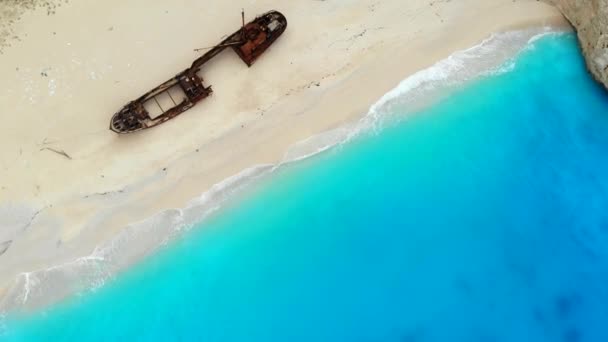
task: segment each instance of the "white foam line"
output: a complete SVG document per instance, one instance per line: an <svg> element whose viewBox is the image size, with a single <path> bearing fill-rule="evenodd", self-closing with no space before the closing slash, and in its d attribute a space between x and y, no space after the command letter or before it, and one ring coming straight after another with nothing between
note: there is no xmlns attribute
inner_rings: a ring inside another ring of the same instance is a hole
<svg viewBox="0 0 608 342"><path fill-rule="evenodd" d="M404 80L397 86L384 95L375 103L371 107L369 112L373 114L378 112L380 108L391 100L400 96L420 86L425 83L433 81L445 80L455 71L464 67L462 60L468 53L476 51L483 47L490 42L496 39L496 34L492 34L489 38L484 39L481 43L465 50L456 52L426 69L421 70L415 73Z"/></svg>

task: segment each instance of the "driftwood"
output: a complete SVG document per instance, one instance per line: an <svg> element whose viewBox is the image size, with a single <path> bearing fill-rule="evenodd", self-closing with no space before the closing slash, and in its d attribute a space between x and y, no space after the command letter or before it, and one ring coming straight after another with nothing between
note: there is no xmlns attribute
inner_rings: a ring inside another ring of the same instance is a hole
<svg viewBox="0 0 608 342"><path fill-rule="evenodd" d="M72 160L72 157L66 153L66 152L62 150L58 150L53 148L47 147L40 149L40 151L47 150L48 150L55 153L63 156L70 160Z"/></svg>
<svg viewBox="0 0 608 342"><path fill-rule="evenodd" d="M12 243L12 240L10 240L2 243L0 243L0 256L4 254L9 248Z"/></svg>

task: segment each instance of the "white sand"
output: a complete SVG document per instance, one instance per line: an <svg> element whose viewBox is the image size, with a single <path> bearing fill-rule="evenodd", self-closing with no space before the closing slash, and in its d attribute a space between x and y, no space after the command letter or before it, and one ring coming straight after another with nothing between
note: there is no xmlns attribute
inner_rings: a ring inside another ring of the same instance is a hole
<svg viewBox="0 0 608 342"><path fill-rule="evenodd" d="M357 0L261 0L242 2L215 0L184 0L179 2L155 0L101 1L73 0L50 15L43 9L26 13L11 29L20 37L0 55L0 106L3 123L0 127L0 242L13 241L0 259L0 288L8 286L19 273L41 269L91 253L95 246L115 236L130 222L139 221L165 208L178 208L223 179L253 165L278 162L292 143L362 117L373 102L409 75L459 50L475 44L494 32L535 25L564 25L563 19L555 9L535 0ZM189 66L198 55L192 49L212 45L239 27L241 6L249 17L274 8L284 13L290 23L285 33L249 70L230 49L214 59L204 70L206 84L212 84L215 94L186 113L156 128L121 137L108 130L110 116L125 104ZM65 152L71 158L49 151L46 147Z"/></svg>

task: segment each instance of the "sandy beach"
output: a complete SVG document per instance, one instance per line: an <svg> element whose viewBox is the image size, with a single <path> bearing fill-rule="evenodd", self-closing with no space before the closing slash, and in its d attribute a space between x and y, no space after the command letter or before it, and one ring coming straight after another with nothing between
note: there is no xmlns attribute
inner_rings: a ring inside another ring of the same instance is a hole
<svg viewBox="0 0 608 342"><path fill-rule="evenodd" d="M291 145L311 136L360 119L377 99L411 74L449 56L452 52L472 46L496 32L532 26L561 26L567 24L557 10L537 0L430 0L397 1L358 0L297 1L258 0L245 3L218 1L102 1L73 0L51 10L47 7L22 11L18 20L14 13L0 12L14 20L2 41L0 60L0 106L4 124L0 126L0 297L21 273L40 270L91 254L96 247L120 233L131 223L141 221L164 209L181 208L215 184L252 166L279 163ZM248 20L271 9L282 11L290 22L286 32L250 69L227 49L204 68L205 83L213 86L214 96L160 127L120 137L108 129L110 118L120 107L189 66L200 54L193 49L213 45L240 26L240 13L243 6Z"/></svg>

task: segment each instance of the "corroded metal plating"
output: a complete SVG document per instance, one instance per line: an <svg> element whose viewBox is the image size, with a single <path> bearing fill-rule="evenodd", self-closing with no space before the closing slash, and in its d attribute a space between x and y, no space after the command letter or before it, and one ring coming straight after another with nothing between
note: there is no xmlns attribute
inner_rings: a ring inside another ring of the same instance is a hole
<svg viewBox="0 0 608 342"><path fill-rule="evenodd" d="M245 63L250 67L265 50L284 32L287 26L287 21L284 15L276 11L271 11L256 18L249 23L245 24L237 31L212 48L202 56L194 61L189 68L179 73L174 77L126 105L111 118L110 129L117 133L130 133L156 126L173 118L189 109L199 102L212 94L211 86L205 86L201 77L197 74L204 64L228 47L232 48L241 59ZM170 100L174 105L170 108L165 110L157 100L161 95ZM145 107L149 105L156 105L161 113L153 117Z"/></svg>

